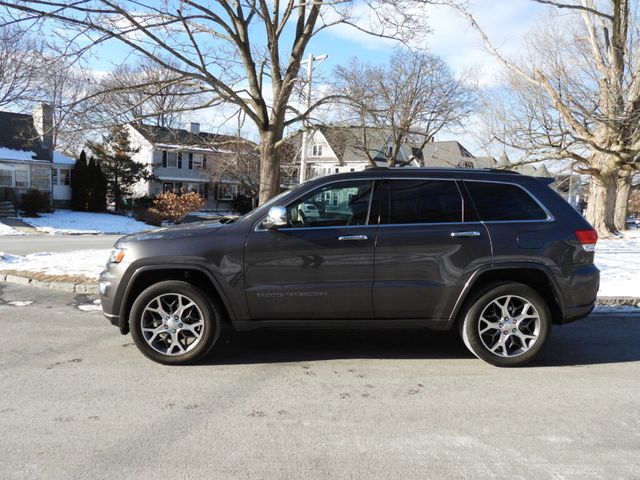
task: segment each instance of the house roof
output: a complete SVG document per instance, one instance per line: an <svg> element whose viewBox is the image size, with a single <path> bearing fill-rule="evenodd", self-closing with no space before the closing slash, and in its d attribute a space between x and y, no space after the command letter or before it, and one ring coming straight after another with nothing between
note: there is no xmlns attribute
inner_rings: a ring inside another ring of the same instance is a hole
<svg viewBox="0 0 640 480"><path fill-rule="evenodd" d="M458 141L439 141L426 144L422 151L422 159L425 167L458 167L464 161L474 162L475 157L464 147Z"/></svg>
<svg viewBox="0 0 640 480"><path fill-rule="evenodd" d="M135 122L130 125L143 136L146 140L155 145L169 145L173 147L178 148L186 146L193 147L222 148L230 144L237 143L237 137L210 133L206 132L193 133L185 129L162 127Z"/></svg>
<svg viewBox="0 0 640 480"><path fill-rule="evenodd" d="M32 159L49 159L49 152L43 146L39 135L34 124L33 116L28 114L21 114L10 112L0 112L0 147L7 149L25 152L31 152L35 155Z"/></svg>
<svg viewBox="0 0 640 480"><path fill-rule="evenodd" d="M374 160L382 160L386 162L384 148L389 132L383 129L355 127L349 126L322 126L317 129L325 138L341 164L368 162L367 151Z"/></svg>

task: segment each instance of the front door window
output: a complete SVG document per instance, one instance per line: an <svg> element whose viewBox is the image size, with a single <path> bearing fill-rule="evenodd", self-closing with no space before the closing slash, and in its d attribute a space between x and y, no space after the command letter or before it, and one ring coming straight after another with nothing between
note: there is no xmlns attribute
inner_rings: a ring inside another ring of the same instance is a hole
<svg viewBox="0 0 640 480"><path fill-rule="evenodd" d="M329 184L316 190L287 206L288 225L295 228L306 227L329 227L367 225L373 185L373 181L349 181Z"/></svg>

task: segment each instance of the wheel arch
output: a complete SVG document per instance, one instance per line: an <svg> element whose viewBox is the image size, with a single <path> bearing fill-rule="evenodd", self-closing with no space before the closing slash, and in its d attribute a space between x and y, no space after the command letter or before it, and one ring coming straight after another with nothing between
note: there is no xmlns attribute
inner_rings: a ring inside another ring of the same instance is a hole
<svg viewBox="0 0 640 480"><path fill-rule="evenodd" d="M461 314L465 311L470 301L476 293L487 285L499 282L515 282L525 284L538 292L547 303L552 317L552 323L557 324L562 323L564 306L564 302L561 292L552 275L544 265L528 264L521 264L517 265L503 265L476 271L466 284L455 305L449 320L450 326L459 321Z"/></svg>
<svg viewBox="0 0 640 480"><path fill-rule="evenodd" d="M119 317L119 328L122 334L129 334L129 324L128 319L133 303L140 293L153 284L168 280L179 280L188 282L201 290L208 296L217 302L223 313L223 322L231 322L234 318L232 308L214 276L206 269L198 265L178 265L173 264L169 265L157 265L141 267L134 272L128 283L120 304Z"/></svg>

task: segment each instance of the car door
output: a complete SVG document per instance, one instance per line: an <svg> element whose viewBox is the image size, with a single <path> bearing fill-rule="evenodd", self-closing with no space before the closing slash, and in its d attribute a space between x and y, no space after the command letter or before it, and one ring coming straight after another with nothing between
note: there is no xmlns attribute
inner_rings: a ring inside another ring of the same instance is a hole
<svg viewBox="0 0 640 480"><path fill-rule="evenodd" d="M447 319L466 282L477 267L491 264L491 247L488 233L483 224L477 220L473 207L466 201L456 180L443 178L386 179L378 190L386 190L387 204L381 211L375 256L374 309L376 319Z"/></svg>
<svg viewBox="0 0 640 480"><path fill-rule="evenodd" d="M259 223L248 235L245 250L245 297L253 320L279 319L283 320L332 319L350 319L373 318L372 295L374 245L377 226L369 222L374 181L369 179L336 181L322 186L284 205L287 211L287 226L274 230L267 230Z"/></svg>

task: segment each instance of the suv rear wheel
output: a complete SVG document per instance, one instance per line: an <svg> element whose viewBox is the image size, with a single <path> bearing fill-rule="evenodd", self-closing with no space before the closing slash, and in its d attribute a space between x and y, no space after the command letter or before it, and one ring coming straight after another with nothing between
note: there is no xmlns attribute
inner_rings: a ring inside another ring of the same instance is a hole
<svg viewBox="0 0 640 480"><path fill-rule="evenodd" d="M544 299L531 287L518 283L501 283L491 285L477 294L471 302L470 306L461 324L461 333L464 343L475 356L494 365L504 367L520 366L532 360L542 349L548 337L551 327L551 319L549 309Z"/></svg>
<svg viewBox="0 0 640 480"><path fill-rule="evenodd" d="M179 281L163 281L149 287L138 296L132 307L129 320L132 337L139 350L147 357L159 363L171 365L179 365L192 363L203 357L212 348L219 336L221 323L219 311L200 290L187 282Z"/></svg>

